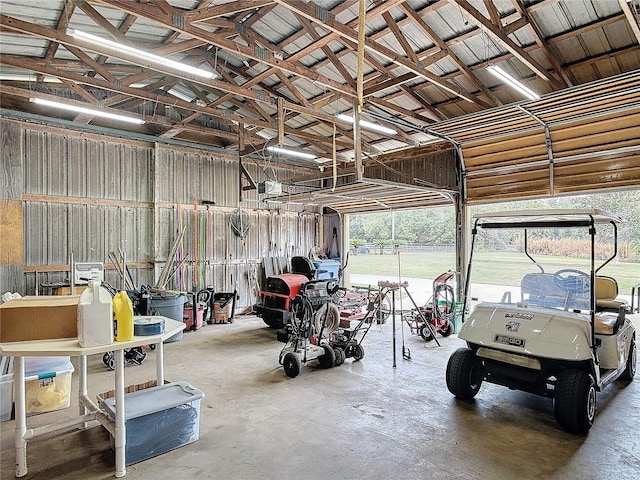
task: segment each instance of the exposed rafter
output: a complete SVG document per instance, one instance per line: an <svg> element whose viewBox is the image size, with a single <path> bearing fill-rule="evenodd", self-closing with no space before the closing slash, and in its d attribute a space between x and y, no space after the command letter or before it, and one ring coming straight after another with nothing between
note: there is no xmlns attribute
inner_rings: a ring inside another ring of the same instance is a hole
<svg viewBox="0 0 640 480"><path fill-rule="evenodd" d="M634 6L633 0L618 0L619 4L635 36L638 43L640 43L640 27L638 19L640 14L639 11L640 7L637 6L637 2Z"/></svg>
<svg viewBox="0 0 640 480"><path fill-rule="evenodd" d="M484 32L496 41L501 44L513 55L525 64L537 75L553 85L554 89L561 88L563 85L541 65L505 34L502 30L501 26L495 25L470 4L467 0L448 0L454 2L469 14L470 20L477 24Z"/></svg>
<svg viewBox="0 0 640 480"><path fill-rule="evenodd" d="M334 125L339 159L344 159L356 150L350 125L336 121L335 113L351 110L355 98L359 25L359 0L317 3L295 0L201 1L191 10L178 6L189 2L112 0L48 0L49 14L45 19L28 0L15 0L4 5L0 17L2 71L28 78L29 88L19 80L0 82L3 104L41 114L44 109L23 100L28 90L127 114L148 116L147 133L230 148L244 142L251 152L263 146L266 137L278 132L280 139L326 156L332 153ZM424 129L438 122L514 101L514 92L485 73L487 63L507 63L508 69L518 71L543 95L640 66L637 0L609 3L603 13L591 8L570 19L561 17L581 2L568 7L570 0L505 1L490 0L368 0L365 16L364 93L365 109L380 116L380 122L400 127L397 135L391 137L362 130L363 152L396 151L430 140ZM218 73L216 80L199 79L166 65L156 65L104 45L90 45L66 33L69 27ZM100 124L101 119L79 113L73 121ZM573 25L579 17L585 23Z"/></svg>

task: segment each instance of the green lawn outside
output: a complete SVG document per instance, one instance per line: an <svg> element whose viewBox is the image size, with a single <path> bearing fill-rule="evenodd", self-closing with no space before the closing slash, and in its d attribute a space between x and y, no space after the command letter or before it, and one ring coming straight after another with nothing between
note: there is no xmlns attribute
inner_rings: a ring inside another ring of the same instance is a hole
<svg viewBox="0 0 640 480"><path fill-rule="evenodd" d="M455 253L402 253L398 256L387 254L349 255L348 273L380 275L393 277L398 275L398 261L400 265L402 277L425 278L431 279L448 270L455 270ZM501 252L497 253L489 253L483 252L474 254L474 263L472 275L472 281L498 285L509 285L509 279L520 278L524 273L535 271L532 267L532 263L522 254ZM598 273L613 277L618 282L620 294L630 295L632 287L640 283L640 263L611 262ZM563 257L541 256L536 258L546 266L557 264L559 269L566 266ZM577 261L585 271L589 271L589 261L586 259ZM600 265L596 260L596 266Z"/></svg>

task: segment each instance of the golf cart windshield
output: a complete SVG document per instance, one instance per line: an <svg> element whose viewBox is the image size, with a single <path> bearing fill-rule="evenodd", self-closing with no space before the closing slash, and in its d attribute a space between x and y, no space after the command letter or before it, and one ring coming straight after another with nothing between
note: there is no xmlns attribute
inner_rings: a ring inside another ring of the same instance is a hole
<svg viewBox="0 0 640 480"><path fill-rule="evenodd" d="M615 256L616 223L623 221L618 217L596 209L590 210L544 210L482 214L474 217L472 260L466 298L472 301L508 303L573 311L588 311L592 309L592 291L596 283L596 272Z"/></svg>

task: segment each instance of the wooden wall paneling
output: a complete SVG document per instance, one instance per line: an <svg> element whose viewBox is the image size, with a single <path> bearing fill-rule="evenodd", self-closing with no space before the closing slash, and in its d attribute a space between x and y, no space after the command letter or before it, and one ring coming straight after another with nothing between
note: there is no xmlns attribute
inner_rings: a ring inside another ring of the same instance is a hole
<svg viewBox="0 0 640 480"><path fill-rule="evenodd" d="M2 147L0 151L0 156L1 160L0 167L0 198L10 200L20 200L23 190L23 165L21 152L22 134L20 124L6 120L0 119L0 139Z"/></svg>
<svg viewBox="0 0 640 480"><path fill-rule="evenodd" d="M23 206L21 200L0 199L0 244L2 247L0 250L0 265L22 265L24 260L23 239Z"/></svg>
<svg viewBox="0 0 640 480"><path fill-rule="evenodd" d="M24 255L23 227L24 229L23 204L21 197L23 191L24 179L22 154L22 132L20 124L0 119L0 136L2 147L0 154L0 246L0 294L10 291L22 294L26 293L23 271Z"/></svg>

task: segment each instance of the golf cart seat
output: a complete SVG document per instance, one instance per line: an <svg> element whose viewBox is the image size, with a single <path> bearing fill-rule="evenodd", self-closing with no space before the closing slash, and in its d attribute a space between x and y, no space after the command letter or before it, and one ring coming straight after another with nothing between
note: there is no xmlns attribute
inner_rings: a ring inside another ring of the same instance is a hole
<svg viewBox="0 0 640 480"><path fill-rule="evenodd" d="M617 334L618 330L624 324L625 314L624 307L621 307L616 314L608 311L606 312L600 312L595 315L595 334L610 335Z"/></svg>
<svg viewBox="0 0 640 480"><path fill-rule="evenodd" d="M623 300L617 300L618 292L618 286L616 280L610 277L604 276L596 276L595 282L596 304L596 311L619 312L620 307L627 308L627 303Z"/></svg>

